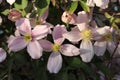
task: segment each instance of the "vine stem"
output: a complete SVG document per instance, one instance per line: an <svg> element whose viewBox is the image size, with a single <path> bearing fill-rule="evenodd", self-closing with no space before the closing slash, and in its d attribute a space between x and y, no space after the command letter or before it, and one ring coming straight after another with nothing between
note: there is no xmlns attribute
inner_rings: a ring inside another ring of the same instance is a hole
<svg viewBox="0 0 120 80"><path fill-rule="evenodd" d="M109 66L115 53L117 50L119 43L118 41L117 44L111 56L110 55L110 59L107 65L108 69L109 67Z"/></svg>

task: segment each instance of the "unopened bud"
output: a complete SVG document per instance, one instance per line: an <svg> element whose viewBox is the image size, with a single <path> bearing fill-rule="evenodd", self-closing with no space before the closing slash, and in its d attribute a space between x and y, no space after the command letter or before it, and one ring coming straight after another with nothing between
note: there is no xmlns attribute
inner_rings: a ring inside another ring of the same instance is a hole
<svg viewBox="0 0 120 80"><path fill-rule="evenodd" d="M16 10L10 10L8 17L8 19L14 22L19 19L20 19L22 15L20 11Z"/></svg>
<svg viewBox="0 0 120 80"><path fill-rule="evenodd" d="M74 14L70 14L70 13L65 11L62 15L62 17L61 18L64 23L74 24L76 22L75 18L76 20L76 15Z"/></svg>

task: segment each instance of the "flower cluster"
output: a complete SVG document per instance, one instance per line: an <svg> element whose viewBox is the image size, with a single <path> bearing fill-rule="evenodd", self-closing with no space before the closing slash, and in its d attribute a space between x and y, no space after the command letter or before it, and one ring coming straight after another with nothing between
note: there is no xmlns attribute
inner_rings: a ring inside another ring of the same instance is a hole
<svg viewBox="0 0 120 80"><path fill-rule="evenodd" d="M23 11L25 10L13 9L11 8L8 13L8 18L15 26L15 33L10 35L7 39L7 46L8 50L7 52L1 48L0 49L0 62L4 61L9 54L6 53L16 52L14 53L16 53L26 48L29 55L32 59L40 59L43 55L44 51L46 54L50 53L47 64L47 70L51 73L58 73L62 67L63 60L62 56L70 56L68 57L76 56L80 56L81 60L84 62L91 62L94 57L94 55L98 56L102 56L105 54L106 50L111 54L109 55L115 54L119 54L120 56L120 35L119 31L120 31L119 27L112 25L111 26L105 25L101 27L100 28L93 17L94 12L93 10L97 5L97 8L105 9L109 7L110 0L87 0L85 3L87 8L89 8L88 12L84 10L73 13L72 13L68 10L63 11L62 15L61 16L60 14L62 23L63 24L59 23L55 25L46 21L49 16L49 8L45 9L42 14L37 14L37 11L33 17L31 17L33 13L27 13ZM5 0L11 5L15 4L15 0ZM33 3L33 7L31 11L35 11L39 10ZM2 21L2 17L0 17L0 23L2 26L3 19ZM71 0L71 2L79 2L79 0ZM52 38L50 39L47 37L51 36ZM0 0L0 3L2 3L2 0ZM110 18L112 17L114 16L110 16ZM30 1L33 2L35 1Z"/></svg>

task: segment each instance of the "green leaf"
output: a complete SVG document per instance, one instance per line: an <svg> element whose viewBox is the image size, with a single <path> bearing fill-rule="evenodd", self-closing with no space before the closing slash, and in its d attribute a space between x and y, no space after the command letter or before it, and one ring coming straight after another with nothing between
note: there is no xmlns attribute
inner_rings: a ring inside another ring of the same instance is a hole
<svg viewBox="0 0 120 80"><path fill-rule="evenodd" d="M29 0L22 0L22 9L25 9L27 7L28 1Z"/></svg>
<svg viewBox="0 0 120 80"><path fill-rule="evenodd" d="M35 4L37 8L38 15L40 16L48 9L50 2L50 0L36 0Z"/></svg>
<svg viewBox="0 0 120 80"><path fill-rule="evenodd" d="M4 15L8 15L9 11L9 9L4 10L2 13Z"/></svg>
<svg viewBox="0 0 120 80"><path fill-rule="evenodd" d="M95 63L97 67L98 68L106 75L111 78L112 76L113 78L113 76L109 69L104 65L102 64L104 63L99 63L101 62L97 63L99 62Z"/></svg>
<svg viewBox="0 0 120 80"><path fill-rule="evenodd" d="M73 59L70 63L69 61L70 64L69 65L74 68L81 68L87 73L90 75L95 75L95 73L91 70L90 66L81 61L79 58L73 58Z"/></svg>
<svg viewBox="0 0 120 80"><path fill-rule="evenodd" d="M84 10L84 11L89 12L90 12L90 8L89 7L84 1L80 0L80 4Z"/></svg>
<svg viewBox="0 0 120 80"><path fill-rule="evenodd" d="M22 9L22 5L20 4L14 3L14 5L15 9L19 9L18 10Z"/></svg>
<svg viewBox="0 0 120 80"><path fill-rule="evenodd" d="M104 15L108 18L111 18L112 16L106 12L105 13Z"/></svg>
<svg viewBox="0 0 120 80"><path fill-rule="evenodd" d="M68 7L67 11L72 14L73 14L76 9L77 9L78 3L77 1L73 2L68 6Z"/></svg>

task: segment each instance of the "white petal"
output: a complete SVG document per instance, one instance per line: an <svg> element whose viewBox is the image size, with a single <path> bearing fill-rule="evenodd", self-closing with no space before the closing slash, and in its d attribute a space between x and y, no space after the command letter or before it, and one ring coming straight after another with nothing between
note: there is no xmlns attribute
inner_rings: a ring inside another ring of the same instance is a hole
<svg viewBox="0 0 120 80"><path fill-rule="evenodd" d="M64 44L63 46L62 44L61 50L60 50L63 55L68 56L75 56L80 54L80 50L76 47L70 44Z"/></svg>
<svg viewBox="0 0 120 80"><path fill-rule="evenodd" d="M51 73L58 73L62 66L62 57L60 53L58 52L54 53L52 53L49 58L48 60L47 67L48 71Z"/></svg>
<svg viewBox="0 0 120 80"><path fill-rule="evenodd" d="M105 41L96 41L94 45L94 51L97 56L103 56L106 50L107 42Z"/></svg>
<svg viewBox="0 0 120 80"><path fill-rule="evenodd" d="M11 5L16 1L14 0L7 0L7 2Z"/></svg>
<svg viewBox="0 0 120 80"><path fill-rule="evenodd" d="M9 50L12 51L16 52L23 49L27 46L28 42L24 40L24 37L23 36L19 36L14 38L12 38L14 39L10 41L8 45Z"/></svg>
<svg viewBox="0 0 120 80"><path fill-rule="evenodd" d="M108 52L112 54L116 46L115 45L113 41L108 41L107 44L107 50L110 51Z"/></svg>
<svg viewBox="0 0 120 80"><path fill-rule="evenodd" d="M32 30L32 34L33 38L37 39L38 40L43 38L47 36L48 32L49 29L48 29L47 25L38 25Z"/></svg>
<svg viewBox="0 0 120 80"><path fill-rule="evenodd" d="M0 49L0 63L4 61L5 60L7 55L5 51L1 48Z"/></svg>
<svg viewBox="0 0 120 80"><path fill-rule="evenodd" d="M66 32L67 32L65 26L63 25L56 25L54 29L52 34L53 36L54 42L60 45L61 45L64 40L63 34Z"/></svg>
<svg viewBox="0 0 120 80"><path fill-rule="evenodd" d="M29 43L27 47L27 50L32 59L37 59L41 57L42 56L42 52L43 50L39 43L37 42L39 41L33 41Z"/></svg>
<svg viewBox="0 0 120 80"><path fill-rule="evenodd" d="M93 47L91 41L82 41L80 47L80 55L83 61L86 62L90 62L94 55Z"/></svg>
<svg viewBox="0 0 120 80"><path fill-rule="evenodd" d="M67 32L63 34L63 37L67 39L72 42L76 42L75 43L81 40L80 32L78 31L70 31L72 32Z"/></svg>

